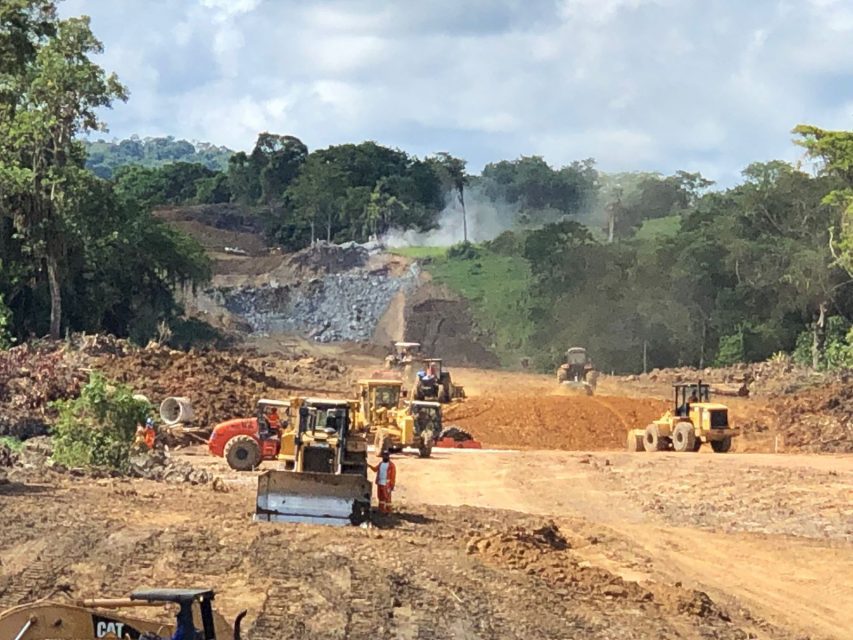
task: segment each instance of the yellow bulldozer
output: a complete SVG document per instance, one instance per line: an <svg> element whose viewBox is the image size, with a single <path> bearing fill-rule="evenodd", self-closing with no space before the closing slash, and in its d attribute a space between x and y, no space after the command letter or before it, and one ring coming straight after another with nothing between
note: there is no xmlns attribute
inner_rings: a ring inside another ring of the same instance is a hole
<svg viewBox="0 0 853 640"><path fill-rule="evenodd" d="M733 437L739 436L739 431L731 426L729 412L726 405L710 401L710 385L700 382L694 383L684 383L674 384L674 401L673 408L665 412L663 416L642 429L630 429L627 438L627 449L632 452L645 451L649 452L671 450L679 452L697 452L705 442L717 453L725 453L730 450Z"/></svg>
<svg viewBox="0 0 853 640"><path fill-rule="evenodd" d="M281 437L293 437L293 452L289 470L271 470L263 472L258 479L255 520L273 522L296 522L333 525L360 524L369 519L372 488L367 479L367 442L366 431L355 418L359 403L345 400L316 398L296 399L291 410L289 427Z"/></svg>
<svg viewBox="0 0 853 640"><path fill-rule="evenodd" d="M441 404L437 402L416 400L402 403L402 381L393 379L368 379L357 382L358 404L357 423L368 434L372 433L375 450L379 452L384 451L399 452L408 447L417 449L421 457L430 457L433 446L442 429Z"/></svg>
<svg viewBox="0 0 853 640"><path fill-rule="evenodd" d="M169 639L173 637L213 640L240 640L240 625L247 612L240 612L232 626L213 610L214 591L210 589L170 589L138 590L126 598L84 600L72 603L63 603L44 600L12 608L0 613L0 640L140 640ZM161 608L165 606L178 606L174 624L142 619L125 614L122 610L134 608Z"/></svg>

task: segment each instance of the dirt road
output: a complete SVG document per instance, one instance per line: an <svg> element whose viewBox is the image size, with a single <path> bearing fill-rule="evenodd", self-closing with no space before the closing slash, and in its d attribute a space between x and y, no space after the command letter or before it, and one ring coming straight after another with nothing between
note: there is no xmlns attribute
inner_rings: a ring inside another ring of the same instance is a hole
<svg viewBox="0 0 853 640"><path fill-rule="evenodd" d="M439 451L430 461L404 457L398 463L403 484L398 496L404 504L476 505L546 515L584 519L607 527L603 544L588 548L588 559L627 579L674 581L708 592L717 602L738 601L763 618L816 637L847 638L853 624L853 456L692 455L590 454L541 451L476 453Z"/></svg>
<svg viewBox="0 0 853 640"><path fill-rule="evenodd" d="M95 479L43 470L13 470L0 491L0 609L65 591L74 597L117 596L139 587L211 585L217 589L217 606L228 618L247 607L247 640L311 638L392 639L400 638L529 639L847 640L853 627L853 456L714 454L628 454L621 451L626 427L647 421L665 407L663 398L605 382L594 398L558 396L552 377L472 370L453 370L472 398L445 414L492 446L524 446L524 451L436 451L430 460L398 455L397 512L366 529L253 524L255 473L234 473L202 448L181 451L177 456L223 479L205 486L112 478ZM348 358L349 367L370 366L372 354ZM343 368L331 372L344 387Z"/></svg>

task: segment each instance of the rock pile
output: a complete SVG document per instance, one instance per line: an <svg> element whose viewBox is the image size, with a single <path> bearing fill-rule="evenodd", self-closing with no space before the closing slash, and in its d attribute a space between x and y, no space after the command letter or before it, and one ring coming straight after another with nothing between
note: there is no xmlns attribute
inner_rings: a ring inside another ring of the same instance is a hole
<svg viewBox="0 0 853 640"><path fill-rule="evenodd" d="M244 287L220 291L228 311L245 319L256 333L303 333L319 342L366 341L371 338L380 319L398 292L411 290L417 284L418 272L414 267L400 277L381 271L375 272L359 269L343 272L333 272L298 283L284 284L275 282L259 287Z"/></svg>
<svg viewBox="0 0 853 640"><path fill-rule="evenodd" d="M365 266L371 254L381 247L376 243L359 244L354 242L336 244L320 241L314 245L296 253L287 261L293 269L322 273L334 274L352 270Z"/></svg>
<svg viewBox="0 0 853 640"><path fill-rule="evenodd" d="M213 476L205 470L196 468L186 461L175 461L165 450L156 450L149 453L133 456L130 461L129 476L172 483L185 482L195 485L208 483L213 480Z"/></svg>

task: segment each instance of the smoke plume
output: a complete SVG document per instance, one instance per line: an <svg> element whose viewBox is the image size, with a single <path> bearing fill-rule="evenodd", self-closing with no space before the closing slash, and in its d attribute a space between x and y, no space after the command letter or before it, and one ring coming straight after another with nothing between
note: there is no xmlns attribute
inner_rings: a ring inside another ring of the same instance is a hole
<svg viewBox="0 0 853 640"><path fill-rule="evenodd" d="M465 190L465 211L467 218L468 241L476 243L492 240L503 232L514 228L519 221L519 205L494 200L486 196L477 185ZM386 247L422 246L447 247L463 242L463 213L457 192L453 191L447 195L447 204L439 216L437 228L429 232L405 231L393 229L380 239Z"/></svg>

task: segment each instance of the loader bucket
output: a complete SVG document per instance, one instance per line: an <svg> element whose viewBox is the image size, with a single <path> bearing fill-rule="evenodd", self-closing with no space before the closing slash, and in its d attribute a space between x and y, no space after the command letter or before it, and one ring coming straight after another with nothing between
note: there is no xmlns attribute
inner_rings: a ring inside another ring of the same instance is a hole
<svg viewBox="0 0 853 640"><path fill-rule="evenodd" d="M589 383L582 381L565 381L560 384L561 395L582 395L591 396L594 392L593 388Z"/></svg>
<svg viewBox="0 0 853 640"><path fill-rule="evenodd" d="M259 475L255 517L254 521L306 523L339 526L360 524L369 518L372 487L365 477L357 475L268 470Z"/></svg>

